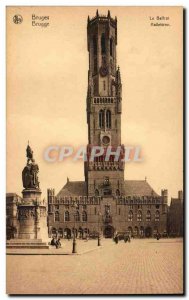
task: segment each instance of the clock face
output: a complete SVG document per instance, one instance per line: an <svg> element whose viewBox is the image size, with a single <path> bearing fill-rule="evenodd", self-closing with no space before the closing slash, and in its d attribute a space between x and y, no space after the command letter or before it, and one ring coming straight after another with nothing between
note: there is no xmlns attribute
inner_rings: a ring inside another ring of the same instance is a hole
<svg viewBox="0 0 189 300"><path fill-rule="evenodd" d="M108 144L110 143L110 139L109 136L103 136L102 140L103 144L107 145Z"/></svg>
<svg viewBox="0 0 189 300"><path fill-rule="evenodd" d="M100 69L100 75L103 77L107 75L108 74L108 70L106 66L101 66Z"/></svg>

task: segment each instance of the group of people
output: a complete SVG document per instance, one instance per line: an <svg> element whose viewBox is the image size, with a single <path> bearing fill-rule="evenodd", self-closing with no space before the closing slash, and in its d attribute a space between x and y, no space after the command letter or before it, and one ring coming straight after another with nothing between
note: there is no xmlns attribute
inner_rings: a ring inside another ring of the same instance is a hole
<svg viewBox="0 0 189 300"><path fill-rule="evenodd" d="M61 248L61 245L60 238L56 239L54 236L51 241L51 245L56 247L56 249Z"/></svg>
<svg viewBox="0 0 189 300"><path fill-rule="evenodd" d="M124 236L119 236L117 233L114 238L114 241L117 245L120 239L121 241L123 239L125 243L128 242L132 241L131 240L131 236L127 234L124 234Z"/></svg>

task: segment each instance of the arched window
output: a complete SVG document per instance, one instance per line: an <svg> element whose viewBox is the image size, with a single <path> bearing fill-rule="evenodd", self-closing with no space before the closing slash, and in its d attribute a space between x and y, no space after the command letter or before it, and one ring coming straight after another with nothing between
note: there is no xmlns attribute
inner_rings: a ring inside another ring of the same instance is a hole
<svg viewBox="0 0 189 300"><path fill-rule="evenodd" d="M133 212L131 211L129 211L128 217L128 221L132 221L133 219Z"/></svg>
<svg viewBox="0 0 189 300"><path fill-rule="evenodd" d="M96 55L97 55L97 40L96 36L93 36L93 54Z"/></svg>
<svg viewBox="0 0 189 300"><path fill-rule="evenodd" d="M116 196L120 196L120 192L118 188L116 191Z"/></svg>
<svg viewBox="0 0 189 300"><path fill-rule="evenodd" d="M104 32L101 36L101 54L105 54L106 52L106 46L105 35Z"/></svg>
<svg viewBox="0 0 189 300"><path fill-rule="evenodd" d="M146 216L146 221L149 222L151 221L151 214L150 210L148 210Z"/></svg>
<svg viewBox="0 0 189 300"><path fill-rule="evenodd" d="M113 74L114 69L113 68L113 61L114 60L110 59L110 65L111 73Z"/></svg>
<svg viewBox="0 0 189 300"><path fill-rule="evenodd" d="M138 222L142 221L142 212L139 210L137 214L137 221L140 221Z"/></svg>
<svg viewBox="0 0 189 300"><path fill-rule="evenodd" d="M66 211L64 214L64 218L65 222L68 221L70 221L70 218L69 211Z"/></svg>
<svg viewBox="0 0 189 300"><path fill-rule="evenodd" d="M76 222L80 221L80 216L78 210L75 214L75 220Z"/></svg>
<svg viewBox="0 0 189 300"><path fill-rule="evenodd" d="M104 127L104 110L100 110L99 113L99 127L102 128Z"/></svg>
<svg viewBox="0 0 189 300"><path fill-rule="evenodd" d="M98 72L97 71L97 57L95 57L94 60L94 73Z"/></svg>
<svg viewBox="0 0 189 300"><path fill-rule="evenodd" d="M59 212L57 210L55 213L55 222L60 220L59 217Z"/></svg>
<svg viewBox="0 0 189 300"><path fill-rule="evenodd" d="M157 209L155 215L155 221L159 222L160 220L160 213Z"/></svg>
<svg viewBox="0 0 189 300"><path fill-rule="evenodd" d="M106 126L107 128L111 128L111 112L112 111L108 110L106 112Z"/></svg>
<svg viewBox="0 0 189 300"><path fill-rule="evenodd" d="M82 216L82 220L83 222L87 222L87 215L86 211L83 211Z"/></svg>
<svg viewBox="0 0 189 300"><path fill-rule="evenodd" d="M113 39L111 37L110 42L110 56L113 56Z"/></svg>
<svg viewBox="0 0 189 300"><path fill-rule="evenodd" d="M99 196L99 192L97 188L95 191L95 196Z"/></svg>

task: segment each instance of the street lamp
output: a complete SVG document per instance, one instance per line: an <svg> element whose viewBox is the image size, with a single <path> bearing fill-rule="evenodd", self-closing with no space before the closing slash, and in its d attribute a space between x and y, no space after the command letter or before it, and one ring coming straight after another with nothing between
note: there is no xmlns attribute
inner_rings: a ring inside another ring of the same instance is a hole
<svg viewBox="0 0 189 300"><path fill-rule="evenodd" d="M73 240L73 244L72 253L77 253L77 246L75 232L75 221L76 211L77 205L75 202L72 206L75 210L73 214L74 218L74 225Z"/></svg>
<svg viewBox="0 0 189 300"><path fill-rule="evenodd" d="M101 240L100 235L99 222L100 217L101 213L99 210L98 217L98 246L101 246Z"/></svg>

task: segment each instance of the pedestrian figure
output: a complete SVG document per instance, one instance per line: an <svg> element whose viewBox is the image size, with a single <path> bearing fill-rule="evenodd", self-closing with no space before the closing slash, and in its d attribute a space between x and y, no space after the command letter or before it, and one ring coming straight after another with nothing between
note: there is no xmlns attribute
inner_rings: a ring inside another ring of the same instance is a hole
<svg viewBox="0 0 189 300"><path fill-rule="evenodd" d="M128 240L128 238L126 234L124 236L124 242L126 243Z"/></svg>
<svg viewBox="0 0 189 300"><path fill-rule="evenodd" d="M159 240L160 238L160 233L158 232L156 236L156 239Z"/></svg>
<svg viewBox="0 0 189 300"><path fill-rule="evenodd" d="M61 248L61 244L60 239L59 237L58 240L56 242L56 249Z"/></svg>
<svg viewBox="0 0 189 300"><path fill-rule="evenodd" d="M119 240L117 234L114 239L114 240L117 245Z"/></svg>
<svg viewBox="0 0 189 300"><path fill-rule="evenodd" d="M54 236L51 241L51 245L54 246L56 246L56 240Z"/></svg>

